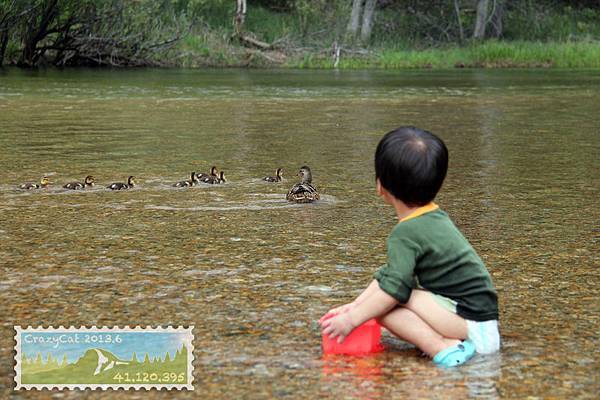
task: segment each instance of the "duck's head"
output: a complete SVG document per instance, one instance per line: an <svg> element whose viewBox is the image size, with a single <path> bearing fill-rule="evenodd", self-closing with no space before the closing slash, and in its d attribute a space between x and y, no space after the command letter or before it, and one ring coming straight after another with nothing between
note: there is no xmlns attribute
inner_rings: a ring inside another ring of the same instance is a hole
<svg viewBox="0 0 600 400"><path fill-rule="evenodd" d="M282 177L282 168L277 168L276 172L276 176L280 178Z"/></svg>
<svg viewBox="0 0 600 400"><path fill-rule="evenodd" d="M210 174L215 177L218 176L217 172L217 168L216 166L212 166L210 170Z"/></svg>
<svg viewBox="0 0 600 400"><path fill-rule="evenodd" d="M219 176L220 181L224 183L226 182L225 175L224 177L224 172L222 171L220 171Z"/></svg>
<svg viewBox="0 0 600 400"><path fill-rule="evenodd" d="M297 175L301 177L301 182L304 183L309 183L309 185L312 181L312 174L310 168L307 166L302 166L299 171Z"/></svg>
<svg viewBox="0 0 600 400"><path fill-rule="evenodd" d="M191 181L196 183L200 181L198 180L196 172L191 172Z"/></svg>
<svg viewBox="0 0 600 400"><path fill-rule="evenodd" d="M86 176L84 181L85 185L93 186L95 181L95 178L93 176L89 175L90 176Z"/></svg>
<svg viewBox="0 0 600 400"><path fill-rule="evenodd" d="M42 177L40 181L41 185L45 187L46 186L50 184L51 183L48 177L44 176L45 177Z"/></svg>
<svg viewBox="0 0 600 400"><path fill-rule="evenodd" d="M134 176L129 176L127 181L129 186L133 186L132 187L136 185L135 178Z"/></svg>

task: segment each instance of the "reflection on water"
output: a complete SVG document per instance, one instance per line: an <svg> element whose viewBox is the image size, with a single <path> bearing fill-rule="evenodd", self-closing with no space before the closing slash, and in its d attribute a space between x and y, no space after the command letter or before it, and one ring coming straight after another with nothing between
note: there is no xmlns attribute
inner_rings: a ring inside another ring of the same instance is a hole
<svg viewBox="0 0 600 400"><path fill-rule="evenodd" d="M3 398L12 393L12 325L195 325L196 393L178 393L182 397L282 397L409 398L592 397L600 391L597 362L599 305L598 298L598 181L600 73L585 71L510 71L404 72L87 70L59 71L0 71L0 369L0 392ZM450 172L439 200L485 259L499 290L503 353L481 358L457 370L441 370L401 341L385 335L386 352L364 358L322 358L317 320L332 305L351 300L368 282L375 269L385 261L385 238L394 224L394 214L374 194L372 151L383 133L402 124L413 124L441 134L451 151ZM315 204L293 205L284 200L300 165L310 165L323 200ZM181 189L170 186L195 171L206 171L214 164L225 171L229 183ZM81 179L91 173L99 183L94 189L74 192L61 189L63 183ZM104 186L131 175L138 177L140 186L125 192L110 192ZM46 174L55 184L46 190L24 192L15 188L19 183L38 180ZM270 185L259 180L283 166L285 182ZM116 394L93 393L88 396L111 398ZM33 392L21 396L43 398L46 394ZM164 392L151 392L150 397L168 397Z"/></svg>

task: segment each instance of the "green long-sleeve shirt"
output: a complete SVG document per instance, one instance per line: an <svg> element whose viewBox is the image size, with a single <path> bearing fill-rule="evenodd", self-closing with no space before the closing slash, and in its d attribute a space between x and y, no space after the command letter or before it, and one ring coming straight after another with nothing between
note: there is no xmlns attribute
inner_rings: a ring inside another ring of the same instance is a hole
<svg viewBox="0 0 600 400"><path fill-rule="evenodd" d="M387 240L387 263L375 273L374 278L378 281L380 288L402 304L407 302L413 289L419 286L431 292L448 298L457 302L456 313L466 319L480 321L498 319L497 295L489 274L483 262L446 213L431 203L402 220L393 229Z"/></svg>

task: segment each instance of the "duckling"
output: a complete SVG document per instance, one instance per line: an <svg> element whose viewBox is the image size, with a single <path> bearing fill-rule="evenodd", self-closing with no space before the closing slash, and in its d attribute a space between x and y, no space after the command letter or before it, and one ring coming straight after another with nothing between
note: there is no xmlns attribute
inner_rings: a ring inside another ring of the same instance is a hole
<svg viewBox="0 0 600 400"><path fill-rule="evenodd" d="M298 175L301 177L301 181L293 186L287 194L286 199L291 202L302 203L308 203L321 199L316 189L312 184L312 174L310 169L307 165L300 168Z"/></svg>
<svg viewBox="0 0 600 400"><path fill-rule="evenodd" d="M113 183L106 187L112 190L126 190L132 188L136 185L134 176L129 176L127 182L128 183L116 182L118 183Z"/></svg>
<svg viewBox="0 0 600 400"><path fill-rule="evenodd" d="M263 181L270 182L280 182L282 179L282 168L277 168L275 174L275 176L268 176L263 178Z"/></svg>
<svg viewBox="0 0 600 400"><path fill-rule="evenodd" d="M213 177L211 178L216 178L218 177L217 168L216 166L212 166L210 170L210 174L206 174L202 173L198 175L197 174L197 179L201 181L203 181L203 179Z"/></svg>
<svg viewBox="0 0 600 400"><path fill-rule="evenodd" d="M209 184L218 184L225 183L226 181L223 171L220 171L218 176L208 176L202 179L200 179L201 182Z"/></svg>
<svg viewBox="0 0 600 400"><path fill-rule="evenodd" d="M78 190L83 189L90 188L94 186L95 178L92 176L86 176L86 177L83 183L81 182L71 182L64 185L63 188L69 189L72 190Z"/></svg>
<svg viewBox="0 0 600 400"><path fill-rule="evenodd" d="M193 186L199 183L199 181L195 172L192 172L191 175L191 179L189 180L182 181L178 182L173 185L175 187L188 187Z"/></svg>
<svg viewBox="0 0 600 400"><path fill-rule="evenodd" d="M22 189L28 190L35 189L46 188L50 183L49 178L45 176L43 177L42 177L39 184L37 183L25 183L20 185L19 188Z"/></svg>

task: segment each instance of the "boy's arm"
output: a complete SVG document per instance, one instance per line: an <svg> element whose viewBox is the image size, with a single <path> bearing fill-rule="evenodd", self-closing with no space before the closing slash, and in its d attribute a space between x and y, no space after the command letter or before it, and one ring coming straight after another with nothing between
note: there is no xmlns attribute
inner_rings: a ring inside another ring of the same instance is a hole
<svg viewBox="0 0 600 400"><path fill-rule="evenodd" d="M375 286L372 290L372 293L359 304L345 313L341 313L322 322L322 333L329 336L332 340L337 337L340 344L350 332L355 328L368 320L385 314L398 304L397 300L379 288L377 281L373 281ZM374 284L372 283L369 288Z"/></svg>
<svg viewBox="0 0 600 400"><path fill-rule="evenodd" d="M399 304L397 300L379 288L378 282L374 279L374 288L372 294L361 303L351 310L349 311L354 327L356 327L373 318L384 315Z"/></svg>
<svg viewBox="0 0 600 400"><path fill-rule="evenodd" d="M373 293L379 288L377 281L373 280L357 298L350 303L339 306L331 309L326 313L319 319L319 323L322 323L328 315L333 314L337 314L346 312L360 304Z"/></svg>
<svg viewBox="0 0 600 400"><path fill-rule="evenodd" d="M361 304L365 300L372 294L376 292L379 288L378 282L374 279L373 279L366 289L351 303L355 306Z"/></svg>

